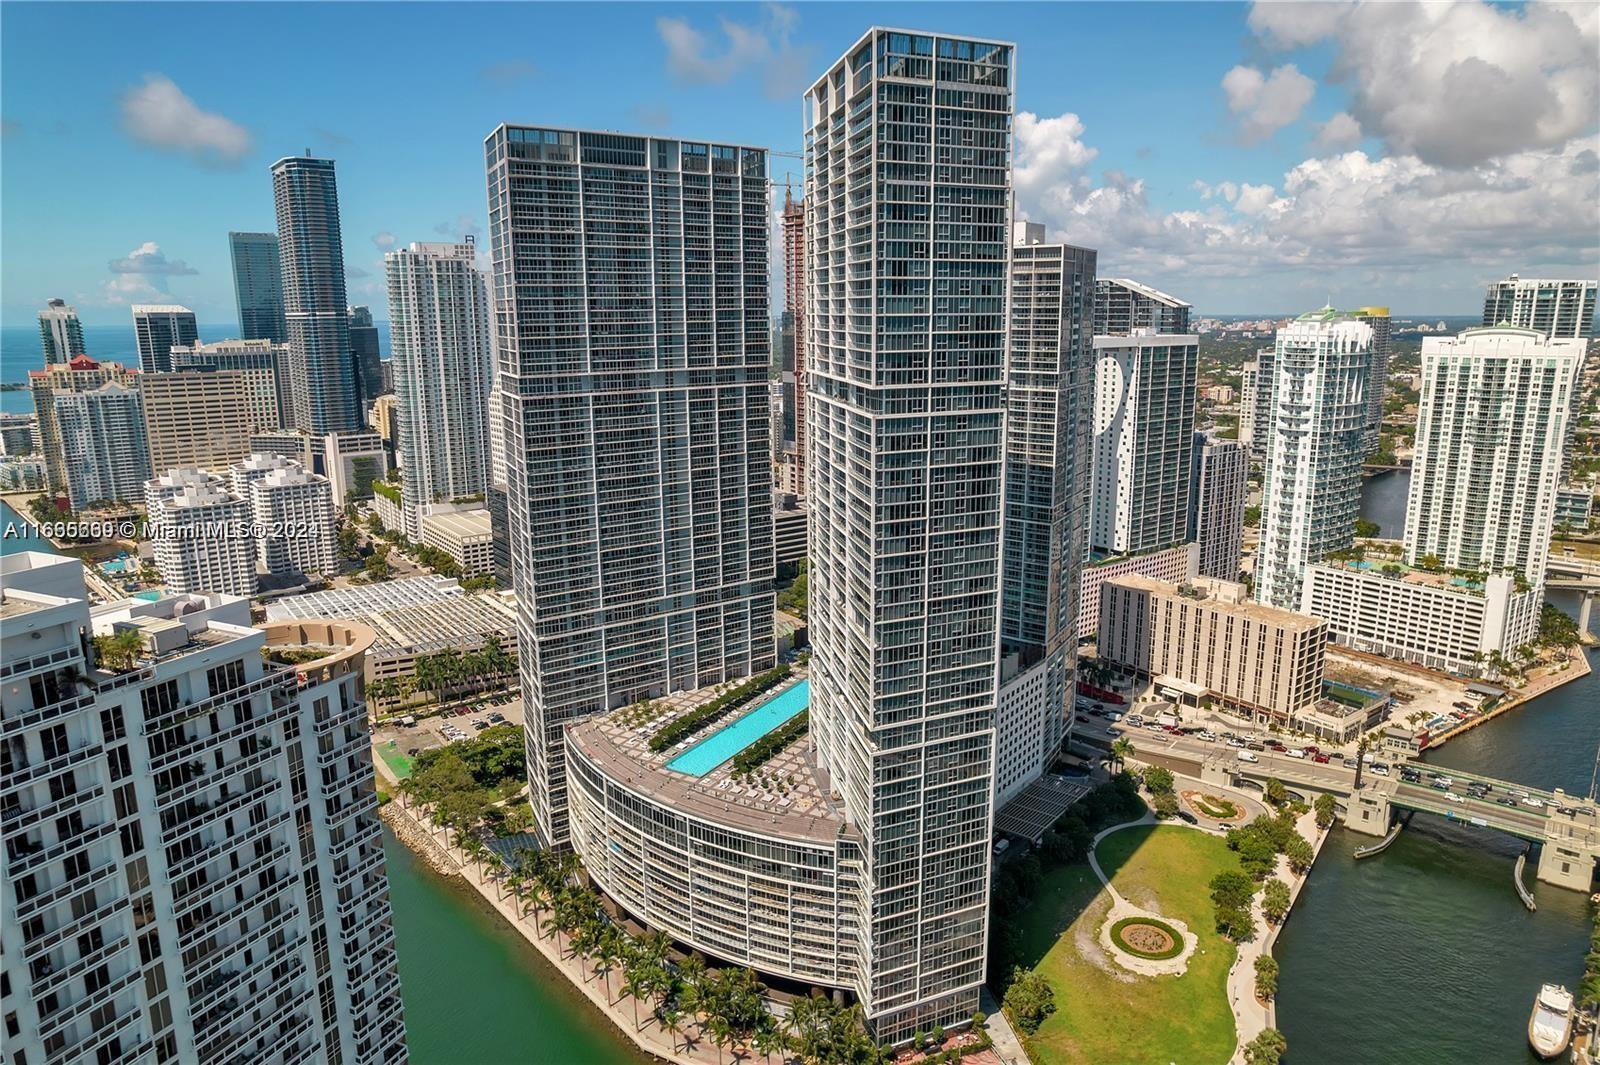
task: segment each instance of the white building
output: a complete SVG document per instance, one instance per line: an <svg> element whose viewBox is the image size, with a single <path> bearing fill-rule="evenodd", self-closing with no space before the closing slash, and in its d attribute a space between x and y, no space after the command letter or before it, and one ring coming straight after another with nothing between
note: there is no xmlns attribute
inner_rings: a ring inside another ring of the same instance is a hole
<svg viewBox="0 0 1600 1065"><path fill-rule="evenodd" d="M75 308L59 298L51 298L44 309L37 313L44 363L48 366L52 364L64 364L75 357L85 355L86 351L80 320Z"/></svg>
<svg viewBox="0 0 1600 1065"><path fill-rule="evenodd" d="M385 477L388 471L388 457L384 438L375 431L350 431L318 435L300 432L264 433L250 437L251 454L272 454L293 459L309 472L327 477L331 484L336 505L340 507L372 496L372 483Z"/></svg>
<svg viewBox="0 0 1600 1065"><path fill-rule="evenodd" d="M255 545L250 535L250 515L247 503L228 491L222 479L193 470L176 470L145 483L145 498L154 563L167 590L177 593L212 593L248 597L258 591Z"/></svg>
<svg viewBox="0 0 1600 1065"><path fill-rule="evenodd" d="M1248 360L1241 367L1241 385L1239 391L1239 442L1248 449L1250 454L1254 454L1254 443L1256 435L1256 411L1257 381L1260 367L1256 360Z"/></svg>
<svg viewBox="0 0 1600 1065"><path fill-rule="evenodd" d="M1165 334L1142 328L1129 336L1094 336L1095 384L1089 546L1096 552L1111 554L1133 553L1178 543L1186 537L1199 342L1196 334Z"/></svg>
<svg viewBox="0 0 1600 1065"><path fill-rule="evenodd" d="M1407 560L1415 565L1431 554L1446 567L1487 572L1518 572L1529 584L1542 584L1560 481L1562 456L1587 343L1580 339L1548 339L1541 333L1521 328L1478 328L1453 337L1428 337L1423 340L1421 397L1405 529Z"/></svg>
<svg viewBox="0 0 1600 1065"><path fill-rule="evenodd" d="M178 305L133 305L131 308L140 368L144 373L165 372L172 370L171 349L175 346L189 347L198 341L196 317L191 309Z"/></svg>
<svg viewBox="0 0 1600 1065"><path fill-rule="evenodd" d="M1549 339L1531 328L1499 327L1468 329L1458 336L1424 338L1416 451L1411 474L1404 545L1408 565L1376 562L1363 568L1332 562L1312 568L1300 608L1328 619L1333 638L1347 645L1458 672L1483 673L1494 653L1507 656L1536 637L1570 409L1587 346L1582 339Z"/></svg>
<svg viewBox="0 0 1600 1065"><path fill-rule="evenodd" d="M811 735L854 838L838 852L858 926L839 946L855 956L851 985L879 1042L901 1043L917 1030L965 1023L976 1009L985 969L998 671L1005 364L1015 48L1010 43L871 29L813 84L806 96L806 480L810 513ZM872 309L872 328L859 327L862 306Z"/></svg>
<svg viewBox="0 0 1600 1065"><path fill-rule="evenodd" d="M1368 377L1367 400L1367 419L1363 440L1364 455L1370 455L1377 451L1380 445L1385 402L1387 397L1392 324L1389 308L1385 306L1372 306L1352 310L1352 315L1372 326L1371 362Z"/></svg>
<svg viewBox="0 0 1600 1065"><path fill-rule="evenodd" d="M1114 556L1101 560L1090 560L1081 568L1077 615L1077 630L1080 640L1095 633L1099 623L1101 586L1107 581L1124 576L1136 575L1177 583L1189 581L1199 574L1199 546L1191 541L1136 555Z"/></svg>
<svg viewBox="0 0 1600 1065"><path fill-rule="evenodd" d="M1463 584L1459 578L1393 564L1361 569L1333 561L1309 567L1301 610L1326 620L1334 642L1356 649L1416 662L1440 670L1477 674L1486 670L1488 656L1497 651L1507 656L1536 637L1543 595L1540 587L1520 587L1513 575L1493 574L1480 583Z"/></svg>
<svg viewBox="0 0 1600 1065"><path fill-rule="evenodd" d="M25 552L0 557L4 728L0 735L0 807L5 810L4 920L1 924L7 1061L343 1061L352 1065L396 1065L407 1058L394 940L360 672L370 630L323 624L252 630L245 600L191 595L89 610L79 560ZM127 631L140 640L132 667L90 659L90 637ZM291 666L270 659L270 647L326 650L324 658Z"/></svg>
<svg viewBox="0 0 1600 1065"><path fill-rule="evenodd" d="M1015 222L1009 272L1010 310L1005 429L1005 520L1002 557L1001 634L1002 663L996 714L995 810L999 810L1049 768L1070 730L1079 631L1075 623L1087 524L1084 504L1090 459L1088 430L1094 386L1092 315L1096 251L1046 240L1043 225Z"/></svg>
<svg viewBox="0 0 1600 1065"><path fill-rule="evenodd" d="M1233 581L1239 576L1244 514L1248 490L1248 454L1240 441L1219 438L1213 429L1194 435L1188 539L1197 544L1199 554L1198 571L1202 575Z"/></svg>
<svg viewBox="0 0 1600 1065"><path fill-rule="evenodd" d="M1255 571L1255 598L1266 604L1292 610L1300 606L1306 567L1351 544L1358 512L1373 326L1353 316L1327 307L1302 315L1278 331L1272 364L1270 414L1264 426L1258 422L1257 435L1264 433L1266 459L1262 493L1263 509ZM1258 379L1258 392L1267 382Z"/></svg>
<svg viewBox="0 0 1600 1065"><path fill-rule="evenodd" d="M1592 336L1596 304L1597 280L1520 278L1516 273L1506 279L1491 283L1487 289L1482 324L1487 327L1504 324L1536 331L1552 338L1588 338Z"/></svg>
<svg viewBox="0 0 1600 1065"><path fill-rule="evenodd" d="M529 771L537 834L551 847L567 840L566 726L609 708L765 671L775 662L772 526L766 385L770 340L768 168L765 149L611 132L501 125L486 138L485 150L508 473L507 494L518 608ZM418 435L406 413L401 439Z"/></svg>
<svg viewBox="0 0 1600 1065"><path fill-rule="evenodd" d="M402 485L403 532L410 540L422 539L422 507L483 495L490 480L489 402L493 375L487 286L476 264L476 245L470 240L461 244L419 243L385 254L396 392L402 431L400 448L405 476Z"/></svg>
<svg viewBox="0 0 1600 1065"><path fill-rule="evenodd" d="M74 510L99 502L116 500L135 501L142 497L143 484L150 476L149 456L139 391L110 381L87 391L56 392L53 397L54 424L59 440L67 494Z"/></svg>
<svg viewBox="0 0 1600 1065"><path fill-rule="evenodd" d="M339 570L335 512L330 481L294 465L259 473L259 466L240 479L256 536L257 561L270 574L332 575Z"/></svg>
<svg viewBox="0 0 1600 1065"><path fill-rule="evenodd" d="M489 511L482 508L443 511L430 511L421 517L421 542L445 552L459 564L462 577L471 577L492 573L494 569L493 536Z"/></svg>

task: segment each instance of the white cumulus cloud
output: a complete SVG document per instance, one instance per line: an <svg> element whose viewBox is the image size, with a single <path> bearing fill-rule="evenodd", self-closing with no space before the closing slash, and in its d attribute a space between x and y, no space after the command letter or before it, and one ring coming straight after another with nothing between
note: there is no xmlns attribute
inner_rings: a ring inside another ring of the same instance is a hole
<svg viewBox="0 0 1600 1065"><path fill-rule="evenodd" d="M1289 49L1328 42L1335 52L1329 78L1347 87L1351 97L1350 116L1367 134L1381 137L1393 155L1413 155L1431 165L1468 168L1501 155L1537 148L1559 148L1578 136L1592 139L1600 103L1600 6L1592 3L1538 3L1503 8L1478 0L1452 2L1327 4L1256 3L1249 14L1249 26L1268 46Z"/></svg>
<svg viewBox="0 0 1600 1065"><path fill-rule="evenodd" d="M169 78L161 74L147 75L143 84L128 89L121 98L122 127L133 139L156 148L180 152L208 165L235 164L242 160L252 149L252 137L245 127L220 114L203 110Z"/></svg>
<svg viewBox="0 0 1600 1065"><path fill-rule="evenodd" d="M1341 111L1332 116L1325 122L1318 124L1315 140L1316 145L1323 148L1349 148L1360 142L1362 135L1360 123L1346 112Z"/></svg>
<svg viewBox="0 0 1600 1065"><path fill-rule="evenodd" d="M1257 67L1236 65L1223 76L1222 85L1229 109L1238 121L1241 138L1247 142L1260 141L1297 120L1315 93L1315 82L1292 64L1285 64L1264 75Z"/></svg>
<svg viewBox="0 0 1600 1065"><path fill-rule="evenodd" d="M675 81L691 85L722 85L752 70L760 69L765 95L776 100L798 95L808 82L813 51L810 46L796 44L791 40L800 20L796 9L775 3L764 3L760 20L748 24L724 16L717 21L721 40L715 40L685 17L659 16L656 21L657 32L667 50L666 66Z"/></svg>

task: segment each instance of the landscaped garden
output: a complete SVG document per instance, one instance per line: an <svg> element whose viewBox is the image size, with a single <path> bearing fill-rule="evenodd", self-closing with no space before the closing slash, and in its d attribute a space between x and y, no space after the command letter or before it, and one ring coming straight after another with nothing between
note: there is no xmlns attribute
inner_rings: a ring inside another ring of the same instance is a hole
<svg viewBox="0 0 1600 1065"><path fill-rule="evenodd" d="M1241 812L1237 804L1223 797L1207 794L1190 797L1190 805L1202 815L1215 820L1226 821L1238 818Z"/></svg>
<svg viewBox="0 0 1600 1065"><path fill-rule="evenodd" d="M1183 951L1183 938L1170 924L1152 918L1140 917L1118 919L1109 932L1113 942L1121 949L1137 957L1152 960L1165 960L1175 957Z"/></svg>
<svg viewBox="0 0 1600 1065"><path fill-rule="evenodd" d="M1049 869L1030 906L1016 917L1024 944L1050 944L1030 967L1054 989L1054 1009L1024 1041L1030 1057L1040 1065L1089 1065L1106 1062L1148 1065L1227 1063L1237 1038L1225 983L1237 950L1218 933L1209 884L1218 873L1240 871L1240 860L1221 838L1183 827L1140 825L1112 833L1096 848L1097 859L1119 893L1131 903L1184 923L1199 939L1184 973L1176 976L1133 976L1107 957L1097 940L1111 903L1086 863L1074 862ZM1152 958L1171 957L1182 949L1182 937L1167 923L1139 916L1113 924L1112 935L1133 954ZM1171 943L1165 954L1158 939Z"/></svg>

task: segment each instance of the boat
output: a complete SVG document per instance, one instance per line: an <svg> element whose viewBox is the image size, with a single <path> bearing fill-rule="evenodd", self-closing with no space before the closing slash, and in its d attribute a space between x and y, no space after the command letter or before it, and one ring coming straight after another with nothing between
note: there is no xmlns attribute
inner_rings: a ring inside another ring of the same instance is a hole
<svg viewBox="0 0 1600 1065"><path fill-rule="evenodd" d="M1540 1058L1547 1060L1555 1058L1568 1047L1573 1033L1574 1017L1573 995L1562 985L1545 984L1541 988L1533 1006L1528 1025L1528 1036L1531 1047Z"/></svg>

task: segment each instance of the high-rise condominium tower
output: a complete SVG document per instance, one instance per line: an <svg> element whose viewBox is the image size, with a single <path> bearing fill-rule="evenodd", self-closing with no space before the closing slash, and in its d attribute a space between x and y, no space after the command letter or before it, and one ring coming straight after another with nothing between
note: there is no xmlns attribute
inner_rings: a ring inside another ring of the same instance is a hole
<svg viewBox="0 0 1600 1065"><path fill-rule="evenodd" d="M1533 330L1555 338L1587 338L1593 336L1593 324L1596 306L1597 281L1593 280L1524 279L1513 273L1507 279L1489 284L1481 325L1490 326L1504 324Z"/></svg>
<svg viewBox="0 0 1600 1065"><path fill-rule="evenodd" d="M1239 576L1243 520L1248 491L1248 452L1240 441L1219 438L1214 429L1194 434L1188 539L1198 544L1198 573L1234 582Z"/></svg>
<svg viewBox="0 0 1600 1065"><path fill-rule="evenodd" d="M242 339L270 340L282 344L287 340L278 238L275 233L229 232L229 241L240 332Z"/></svg>
<svg viewBox="0 0 1600 1065"><path fill-rule="evenodd" d="M1371 325L1373 329L1371 367L1369 374L1367 406L1367 420L1363 440L1364 453L1369 456L1378 450L1388 388L1388 370L1391 341L1391 319L1388 307L1363 307L1351 312L1354 317Z"/></svg>
<svg viewBox="0 0 1600 1065"><path fill-rule="evenodd" d="M86 351L81 324L76 309L57 297L47 300L47 306L37 314L45 365L64 364L76 356L84 355Z"/></svg>
<svg viewBox="0 0 1600 1065"><path fill-rule="evenodd" d="M68 482L66 455L55 409L55 397L68 393L94 390L111 381L128 388L136 388L137 373L117 363L101 363L79 354L66 362L48 364L42 369L28 371L28 380L34 408L38 418L40 442L44 453L48 480L53 488L65 488ZM144 438L141 431L138 439L142 449Z"/></svg>
<svg viewBox="0 0 1600 1065"><path fill-rule="evenodd" d="M763 149L655 137L503 125L486 138L489 214L508 469L508 504L519 615L519 656L526 709L528 766L538 833L550 845L567 841L568 813L564 725L598 711L758 672L773 665L773 556L766 378L770 357L767 158Z"/></svg>
<svg viewBox="0 0 1600 1065"><path fill-rule="evenodd" d="M1187 531L1199 337L1193 334L1163 334L1139 326L1132 336L1094 336L1095 373L1093 423L1093 468L1090 495L1090 548L1098 554L1124 554L1140 552L1182 541Z"/></svg>
<svg viewBox="0 0 1600 1065"><path fill-rule="evenodd" d="M173 346L190 346L198 341L196 317L192 310L178 305L133 305L131 309L141 370L147 373L169 371L172 367L170 352Z"/></svg>
<svg viewBox="0 0 1600 1065"><path fill-rule="evenodd" d="M109 501L135 502L141 499L143 483L151 474L140 390L109 381L91 390L62 392L53 397L53 413L64 473L62 484L74 510Z"/></svg>
<svg viewBox="0 0 1600 1065"><path fill-rule="evenodd" d="M811 727L817 751L860 842L841 854L853 902L857 992L878 1038L899 1043L918 1029L961 1022L976 1009L985 966L998 671L1006 276L1009 243L1013 45L873 28L812 85L805 100L808 294L805 318L812 625Z"/></svg>
<svg viewBox="0 0 1600 1065"><path fill-rule="evenodd" d="M1586 353L1583 339L1548 339L1536 330L1502 327L1468 330L1455 337L1423 338L1421 398L1404 536L1408 562L1415 564L1430 554L1450 568L1493 573L1514 572L1535 586L1543 583L1572 398Z"/></svg>
<svg viewBox="0 0 1600 1065"><path fill-rule="evenodd" d="M1096 336L1115 335L1124 337L1142 329L1169 334L1188 334L1191 305L1152 287L1127 278L1102 278L1097 280L1094 332Z"/></svg>
<svg viewBox="0 0 1600 1065"><path fill-rule="evenodd" d="M995 805L1001 806L1050 766L1071 720L1069 701L1076 658L1079 578L1087 527L1088 424L1093 385L1092 326L1096 251L1046 241L1042 225L1018 222L1010 267L1010 317L1005 444L1005 479L1001 614L1002 675L997 711Z"/></svg>
<svg viewBox="0 0 1600 1065"><path fill-rule="evenodd" d="M369 307L362 305L349 308L349 326L353 372L359 393L358 404L363 420L370 405L384 390L379 335Z"/></svg>
<svg viewBox="0 0 1600 1065"><path fill-rule="evenodd" d="M1373 330L1370 323L1327 307L1304 314L1278 331L1271 368L1271 409L1265 425L1257 424L1258 437L1264 434L1266 452L1260 546L1257 554L1254 594L1259 601L1288 610L1300 609L1306 567L1351 544L1359 511L1360 471L1365 452L1362 439L1367 422L1367 392Z"/></svg>
<svg viewBox="0 0 1600 1065"><path fill-rule="evenodd" d="M263 1061L398 1065L407 1058L393 932L363 697L362 662L375 633L352 623L300 621L253 630L245 599L182 594L132 609L89 609L80 560L22 551L0 557L4 731L0 736L0 807L5 813L3 957L7 1061ZM135 636L138 649L128 656L90 656L91 636Z"/></svg>
<svg viewBox="0 0 1600 1065"><path fill-rule="evenodd" d="M317 434L359 429L362 424L350 344L341 233L334 160L305 156L280 159L271 168L276 206L282 283L290 368L294 428Z"/></svg>
<svg viewBox="0 0 1600 1065"><path fill-rule="evenodd" d="M483 494L489 483L488 413L493 371L487 286L475 263L476 245L470 243L418 243L386 254L391 332L396 370L396 389L402 433L402 503L406 537L421 541L421 521L425 506Z"/></svg>
<svg viewBox="0 0 1600 1065"><path fill-rule="evenodd" d="M783 489L799 496L806 495L806 295L807 275L805 265L806 237L804 204L798 202L786 191L782 220L783 247L785 270L785 325L792 351L785 353L785 371L793 375L792 381L785 380L785 409L783 413L784 452L778 457L785 469Z"/></svg>

